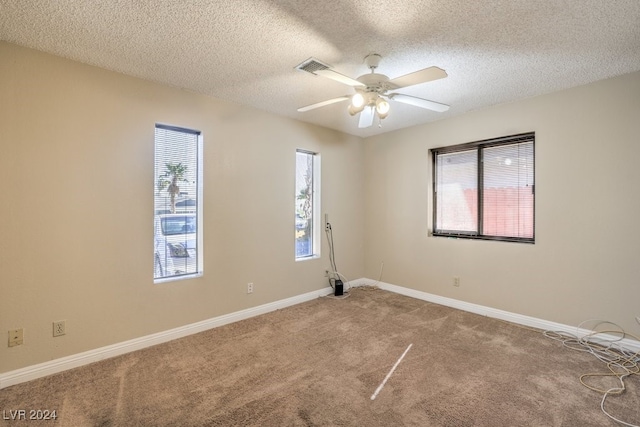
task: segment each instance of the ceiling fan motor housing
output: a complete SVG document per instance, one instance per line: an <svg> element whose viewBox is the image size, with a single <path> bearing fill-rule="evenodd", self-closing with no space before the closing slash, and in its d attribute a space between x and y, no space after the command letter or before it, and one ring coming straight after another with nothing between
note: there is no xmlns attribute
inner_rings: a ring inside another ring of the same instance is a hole
<svg viewBox="0 0 640 427"><path fill-rule="evenodd" d="M373 53L365 57L365 62L368 68L370 68L372 71L379 66L380 61L382 57L379 54Z"/></svg>
<svg viewBox="0 0 640 427"><path fill-rule="evenodd" d="M375 73L369 73L361 76L356 79L365 85L365 88L356 88L356 90L362 93L365 99L371 99L374 103L378 96L383 95L389 88L386 83L390 80L387 76L380 74Z"/></svg>

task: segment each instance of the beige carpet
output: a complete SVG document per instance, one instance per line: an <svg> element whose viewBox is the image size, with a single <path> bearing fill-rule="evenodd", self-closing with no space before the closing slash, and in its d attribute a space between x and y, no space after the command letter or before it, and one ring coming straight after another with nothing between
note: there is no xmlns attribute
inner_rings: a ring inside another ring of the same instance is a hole
<svg viewBox="0 0 640 427"><path fill-rule="evenodd" d="M372 288L353 289L351 296L343 300L321 298L313 301L38 380L0 390L0 409L7 417L10 410L29 409L56 410L57 420L45 422L0 420L8 426L431 426L617 426L600 411L601 395L582 386L578 380L583 373L607 370L590 355L571 351L537 331ZM608 398L605 409L626 422L640 423L640 379L637 375L629 378L625 394ZM411 343L410 348L374 400L370 398Z"/></svg>

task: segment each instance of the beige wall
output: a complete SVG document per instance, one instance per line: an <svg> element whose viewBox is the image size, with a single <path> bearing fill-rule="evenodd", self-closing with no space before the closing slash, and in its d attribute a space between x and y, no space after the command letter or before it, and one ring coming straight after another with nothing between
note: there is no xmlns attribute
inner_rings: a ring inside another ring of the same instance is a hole
<svg viewBox="0 0 640 427"><path fill-rule="evenodd" d="M640 72L620 77L515 103L497 106L435 123L369 138L365 142L366 215L365 238L365 277L378 278L381 261L384 266L383 282L570 325L594 318L616 321L630 332L640 335L640 328L633 319L640 311ZM530 131L536 131L536 245L427 237L432 205L428 195L430 182L428 149ZM461 278L460 288L452 287L454 275Z"/></svg>
<svg viewBox="0 0 640 427"><path fill-rule="evenodd" d="M297 147L322 153L322 211L329 213L334 227L339 267L348 278L376 278L384 261L382 281L439 295L571 325L593 317L611 320L638 334L633 317L640 314L640 199L637 187L640 182L640 72L512 104L498 106L426 125L362 140L358 138L199 95L91 67L0 42L0 181L3 190L0 217L0 332L5 338L8 329L25 328L25 345L9 348L0 342L0 373L158 332L326 287L323 271L329 266L324 238L322 259L295 263L293 257L294 154ZM529 131L536 131L536 245L426 237L430 215L428 148ZM152 280L153 130L156 122L200 129L204 136L204 171L205 275L201 278L155 285ZM66 319L68 335L53 339L51 322ZM246 282L255 282L255 294L245 295ZM452 276L461 277L461 287L452 287Z"/></svg>
<svg viewBox="0 0 640 427"><path fill-rule="evenodd" d="M0 373L128 340L327 287L324 271L329 265L324 235L322 259L294 262L294 172L296 147L320 152L322 160L322 212L328 212L334 228L339 268L349 278L364 277L362 206L363 202L362 139L195 94L114 73L0 42L0 177L2 200L0 218ZM157 122L202 130L204 138L204 277L153 285L153 150L154 126ZM25 345L7 348L7 330L25 328ZM51 322L66 319L67 335L53 339ZM255 283L255 293L245 294L247 281Z"/></svg>

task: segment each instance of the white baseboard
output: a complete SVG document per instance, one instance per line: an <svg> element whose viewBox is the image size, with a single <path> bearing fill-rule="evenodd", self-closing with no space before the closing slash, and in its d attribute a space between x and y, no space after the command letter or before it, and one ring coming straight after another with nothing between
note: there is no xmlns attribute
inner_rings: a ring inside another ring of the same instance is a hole
<svg viewBox="0 0 640 427"><path fill-rule="evenodd" d="M332 290L328 287L320 290L311 292L221 316L169 330L84 352L4 373L0 373L0 389L13 385L29 381L102 360L145 348L235 322L308 301L330 294Z"/></svg>
<svg viewBox="0 0 640 427"><path fill-rule="evenodd" d="M177 328L119 343L0 374L0 389L13 385L29 381L102 360L152 346L273 311L308 301L332 293L331 287L281 300ZM449 298L365 278L361 278L348 282L349 287L368 286L375 286L391 292L473 313L539 329L583 335L592 332L587 330L579 330L575 327L509 312ZM617 340L618 345L635 352L640 351L640 342L630 339Z"/></svg>
<svg viewBox="0 0 640 427"><path fill-rule="evenodd" d="M594 332L586 329L579 329L575 326L571 326L493 308L436 295L412 289L376 281L369 279L358 279L357 284L352 286L369 286L374 285L382 289L399 294L453 308L534 328L546 331L550 331L561 332L582 337ZM614 342L621 347L634 352L640 352L640 342L629 338L620 339L616 336L603 334L599 336L608 342Z"/></svg>

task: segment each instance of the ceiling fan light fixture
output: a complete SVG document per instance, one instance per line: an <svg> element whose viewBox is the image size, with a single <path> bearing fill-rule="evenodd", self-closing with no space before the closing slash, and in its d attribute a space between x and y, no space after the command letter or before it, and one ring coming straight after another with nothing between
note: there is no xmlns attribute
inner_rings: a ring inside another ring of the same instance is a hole
<svg viewBox="0 0 640 427"><path fill-rule="evenodd" d="M347 108L348 112L351 116L354 116L361 112L363 110L365 106L364 105L358 108L355 107L350 103Z"/></svg>
<svg viewBox="0 0 640 427"><path fill-rule="evenodd" d="M384 98L380 97L376 100L376 112L380 119L383 119L387 117L390 110L390 105Z"/></svg>
<svg viewBox="0 0 640 427"><path fill-rule="evenodd" d="M365 104L365 99L363 95L358 92L352 96L351 102L351 106L352 106L356 109L360 109L360 112L361 111Z"/></svg>

